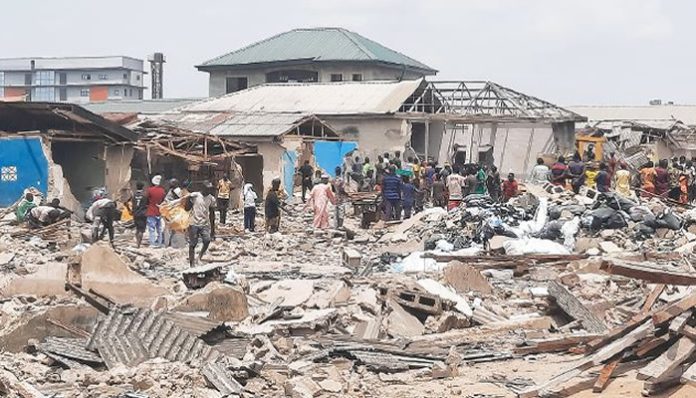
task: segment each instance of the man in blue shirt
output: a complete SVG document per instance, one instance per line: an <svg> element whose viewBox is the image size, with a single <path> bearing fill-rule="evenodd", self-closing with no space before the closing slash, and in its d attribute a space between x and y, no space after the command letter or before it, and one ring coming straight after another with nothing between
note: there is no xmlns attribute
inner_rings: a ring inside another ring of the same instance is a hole
<svg viewBox="0 0 696 398"><path fill-rule="evenodd" d="M389 221L401 218L401 199L402 181L396 174L396 167L392 165L387 169L383 180L382 193L385 204L385 219Z"/></svg>

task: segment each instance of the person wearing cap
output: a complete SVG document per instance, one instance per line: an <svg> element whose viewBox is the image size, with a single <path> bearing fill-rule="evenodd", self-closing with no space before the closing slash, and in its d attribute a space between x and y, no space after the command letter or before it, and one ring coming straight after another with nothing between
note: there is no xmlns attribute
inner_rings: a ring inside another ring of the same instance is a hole
<svg viewBox="0 0 696 398"><path fill-rule="evenodd" d="M336 204L336 199L329 182L329 176L326 174L322 174L321 178L321 182L313 187L308 199L308 206L311 206L314 212L314 216L313 227L319 229L327 229L329 226L329 203Z"/></svg>
<svg viewBox="0 0 696 398"><path fill-rule="evenodd" d="M185 205L185 209L190 211L190 223L188 231L189 235L189 262L191 267L195 267L195 249L198 243L201 238L203 245L198 257L200 261L209 247L213 235L216 203L216 199L212 194L214 190L213 186L210 182L206 182L201 192L193 192L187 198Z"/></svg>
<svg viewBox="0 0 696 398"><path fill-rule="evenodd" d="M159 206L164 200L166 195L164 188L160 185L162 180L161 175L156 175L151 179L152 185L146 190L147 203L146 218L147 216L148 238L150 247L160 247L164 244L164 239L161 222L161 216Z"/></svg>

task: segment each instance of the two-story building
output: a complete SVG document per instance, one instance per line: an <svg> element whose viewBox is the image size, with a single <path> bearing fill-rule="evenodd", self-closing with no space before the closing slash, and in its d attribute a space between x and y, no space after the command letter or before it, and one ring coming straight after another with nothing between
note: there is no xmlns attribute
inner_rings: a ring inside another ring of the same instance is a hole
<svg viewBox="0 0 696 398"><path fill-rule="evenodd" d="M389 81L415 80L430 75L435 75L437 71L427 65L356 33L342 28L303 28L285 32L207 61L197 66L198 70L209 72L209 96L214 97L230 93L267 83L297 83L383 80Z"/></svg>

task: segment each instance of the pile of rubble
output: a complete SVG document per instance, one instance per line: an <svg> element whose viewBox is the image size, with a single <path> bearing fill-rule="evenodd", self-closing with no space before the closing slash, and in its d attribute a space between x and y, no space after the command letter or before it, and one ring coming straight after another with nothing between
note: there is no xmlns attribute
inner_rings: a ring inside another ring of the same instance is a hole
<svg viewBox="0 0 696 398"><path fill-rule="evenodd" d="M671 388L690 389L696 320L691 317L696 295L690 288L696 281L692 264L695 212L655 199L637 202L530 186L526 194L505 205L492 203L486 196L468 196L465 206L453 210L429 209L401 222L380 222L366 230L351 216L342 230L313 231L310 215L299 206L283 217L280 234L242 233L240 214L231 214L231 225L221 226L201 266L189 268L185 250L135 248L132 231L119 226L114 250L103 243L82 244L79 223L71 223L69 233L35 236L16 224L0 226L0 393L28 397L294 396L448 396L491 397L571 396L590 389L618 394L653 393ZM610 382L621 375L624 383Z"/></svg>

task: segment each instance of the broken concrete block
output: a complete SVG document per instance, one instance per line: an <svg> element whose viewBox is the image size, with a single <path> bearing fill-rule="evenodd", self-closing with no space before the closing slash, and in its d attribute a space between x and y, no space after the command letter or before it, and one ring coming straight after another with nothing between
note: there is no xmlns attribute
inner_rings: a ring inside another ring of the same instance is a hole
<svg viewBox="0 0 696 398"><path fill-rule="evenodd" d="M294 398L310 398L318 396L323 389L315 382L311 378L306 376L296 377L286 381L284 385L284 388L286 396Z"/></svg>
<svg viewBox="0 0 696 398"><path fill-rule="evenodd" d="M467 317L459 313L450 311L437 316L430 316L426 321L425 326L427 330L436 333L442 333L450 330L466 328L470 326L470 322Z"/></svg>
<svg viewBox="0 0 696 398"><path fill-rule="evenodd" d="M154 299L159 296L168 294L169 291L152 283L150 280L130 269L126 263L115 253L111 247L103 244L95 244L83 253L80 266L81 284L84 290L94 289L98 293L103 294L115 300L120 304L133 304L139 306L149 307Z"/></svg>
<svg viewBox="0 0 696 398"><path fill-rule="evenodd" d="M362 264L362 255L356 250L349 248L343 248L342 258L343 266L348 268L355 269L360 268Z"/></svg>
<svg viewBox="0 0 696 398"><path fill-rule="evenodd" d="M94 323L97 317L98 312L94 307L87 305L55 305L37 313L29 313L23 314L22 318L14 323L14 327L10 330L3 331L3 335L0 339L0 351L19 352L23 350L29 339L35 339L42 342L47 336L62 337L75 337L65 330L49 322L49 319L71 327L87 331L91 331Z"/></svg>
<svg viewBox="0 0 696 398"><path fill-rule="evenodd" d="M176 311L189 312L203 311L208 312L208 318L214 321L224 322L231 321L240 321L244 319L249 315L247 298L245 294L238 288L218 283L212 283L203 289L194 293L186 298L172 309Z"/></svg>
<svg viewBox="0 0 696 398"><path fill-rule="evenodd" d="M328 379L326 380L320 381L318 384L323 390L328 392L337 393L341 392L343 387L342 384L334 380Z"/></svg>
<svg viewBox="0 0 696 398"><path fill-rule="evenodd" d="M187 269L182 272L182 279L187 288L192 289L199 289L205 287L208 283L215 282L222 282L225 276L222 270L222 266L219 264L211 264Z"/></svg>
<svg viewBox="0 0 696 398"><path fill-rule="evenodd" d="M600 247L602 251L608 254L618 253L624 251L612 242L608 241L604 241L599 243Z"/></svg>
<svg viewBox="0 0 696 398"><path fill-rule="evenodd" d="M599 242L596 238L580 237L576 239L575 246L575 250L581 253L587 252L591 248L599 248Z"/></svg>
<svg viewBox="0 0 696 398"><path fill-rule="evenodd" d="M448 365L442 362L438 361L433 364L431 368L431 378L436 379L449 378L458 376L458 371L456 366Z"/></svg>
<svg viewBox="0 0 696 398"><path fill-rule="evenodd" d="M34 272L27 275L17 276L10 280L0 291L0 297L10 297L16 295L57 296L62 296L66 294L65 288L66 276L68 265L64 263L47 263L35 268Z"/></svg>
<svg viewBox="0 0 696 398"><path fill-rule="evenodd" d="M444 270L444 278L445 282L454 288L457 293L467 293L471 291L475 291L485 294L492 294L493 290L485 277L475 268L470 265L455 260L450 262Z"/></svg>
<svg viewBox="0 0 696 398"><path fill-rule="evenodd" d="M503 250L504 246L503 246L506 241L511 239L510 237L499 235L494 235L489 241L489 246L490 250Z"/></svg>
<svg viewBox="0 0 696 398"><path fill-rule="evenodd" d="M310 280L296 279L290 279L277 282L271 285L268 289L258 293L258 297L268 303L273 303L279 298L283 299L281 306L298 306L304 303L312 296L314 289L314 281Z"/></svg>
<svg viewBox="0 0 696 398"><path fill-rule="evenodd" d="M387 303L391 310L391 311L387 318L387 330L390 335L393 336L409 337L422 335L424 330L424 325L414 316L407 311L400 305L390 298Z"/></svg>

